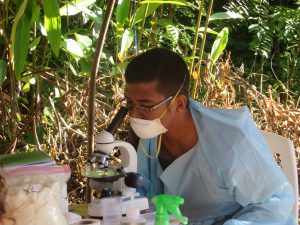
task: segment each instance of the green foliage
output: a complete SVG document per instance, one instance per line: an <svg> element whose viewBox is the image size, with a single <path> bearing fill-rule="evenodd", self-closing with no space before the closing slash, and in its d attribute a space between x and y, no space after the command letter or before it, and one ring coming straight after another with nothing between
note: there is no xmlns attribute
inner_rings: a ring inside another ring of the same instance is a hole
<svg viewBox="0 0 300 225"><path fill-rule="evenodd" d="M18 23L16 30L14 47L15 67L15 73L18 79L20 79L20 75L23 70L26 60L29 48L30 28L30 23L31 19L25 12L21 17Z"/></svg>
<svg viewBox="0 0 300 225"><path fill-rule="evenodd" d="M93 4L97 0L75 0L71 2L69 2L63 6L59 9L59 14L62 16L72 16L77 14L83 11L87 13L89 13L93 14L87 7Z"/></svg>
<svg viewBox="0 0 300 225"><path fill-rule="evenodd" d="M196 8L196 6L195 6L191 3L187 1L183 0L145 0L140 3L142 4L154 3L163 4L167 4L178 5L183 6L192 7Z"/></svg>
<svg viewBox="0 0 300 225"><path fill-rule="evenodd" d="M159 19L158 21L157 19L157 24L161 26L161 27L165 29L165 34L161 36L167 39L173 44L175 45L179 40L179 30L170 20L166 19Z"/></svg>
<svg viewBox="0 0 300 225"><path fill-rule="evenodd" d="M134 31L131 29L126 29L124 33L123 34L122 40L121 43L120 57L123 58L130 47L133 41L134 37Z"/></svg>
<svg viewBox="0 0 300 225"><path fill-rule="evenodd" d="M20 6L17 13L15 17L15 20L13 24L11 35L10 39L12 46L10 49L10 57L14 60L13 62L14 68L18 69L17 70L16 75L18 79L19 77L21 72L20 69L22 69L25 63L26 62L20 61L16 61L16 55L15 48L16 42L18 43L22 41L22 36L17 37L17 41L16 38L16 33L18 32L17 30L20 20L25 21L27 17L24 19L23 15L25 11L27 4L27 0L25 0ZM17 47L23 46L21 44L17 44ZM18 28L23 28L23 26L21 26L25 23L21 23L23 24ZM29 36L29 34L26 34L26 36ZM20 51L20 49L17 49L17 51ZM25 57L21 57L22 60ZM19 59L18 57L17 60Z"/></svg>
<svg viewBox="0 0 300 225"><path fill-rule="evenodd" d="M40 36L36 38L30 43L29 48L31 49L29 50L34 50L38 45L40 43L41 37Z"/></svg>
<svg viewBox="0 0 300 225"><path fill-rule="evenodd" d="M260 74L265 73L264 79L260 78L260 88L266 88L271 85L275 88L273 93L277 93L275 97L279 97L284 101L287 99L299 96L299 81L300 77L299 52L300 25L299 0L272 2L265 0L259 1L259 5L255 0L248 1L244 0L238 1L234 0L227 3L224 7L228 10L233 11L242 15L244 23L238 23L234 21L228 26L240 28L243 27L246 38L234 41L234 45L239 44L247 47L252 53L246 49L241 52L240 56L249 68L250 74L256 73ZM257 84L257 78L254 76L250 76L249 79L254 80ZM231 33L237 36L238 31ZM252 60L248 59L253 54ZM251 66L248 62L254 62ZM247 29L244 28L246 23Z"/></svg>
<svg viewBox="0 0 300 225"><path fill-rule="evenodd" d="M55 55L58 57L60 48L61 38L61 20L59 10L58 0L44 0L44 14L45 12L44 19L44 23L47 34L48 39L51 45L51 47Z"/></svg>
<svg viewBox="0 0 300 225"><path fill-rule="evenodd" d="M211 52L211 57L214 63L215 62L216 62L222 52L223 52L227 45L228 40L228 36L229 32L227 27L225 28L222 29L222 30L217 36L213 44Z"/></svg>
<svg viewBox="0 0 300 225"><path fill-rule="evenodd" d="M152 1L150 2L149 3L147 12L146 10L147 6L146 4L143 4L137 9L136 14L135 16L131 17L131 22L129 22L133 25L138 23L142 21L143 21L143 19L148 17L148 16L152 15L161 4L159 3L152 3ZM146 15L145 12L145 10L146 11Z"/></svg>
<svg viewBox="0 0 300 225"><path fill-rule="evenodd" d="M118 3L116 10L116 20L117 24L119 24L123 25L128 18L129 17L130 5L130 0L119 0Z"/></svg>
<svg viewBox="0 0 300 225"><path fill-rule="evenodd" d="M7 62L4 60L0 59L0 88L3 83L6 77L7 71Z"/></svg>
<svg viewBox="0 0 300 225"><path fill-rule="evenodd" d="M62 46L64 50L71 54L74 58L74 59L78 59L84 56L83 49L82 51L82 46L79 45L75 40L71 39L64 39L62 43Z"/></svg>
<svg viewBox="0 0 300 225"><path fill-rule="evenodd" d="M243 17L243 16L235 12L229 11L225 11L227 12L219 12L214 14L210 16L209 20L212 21L217 20L234 19L242 19Z"/></svg>

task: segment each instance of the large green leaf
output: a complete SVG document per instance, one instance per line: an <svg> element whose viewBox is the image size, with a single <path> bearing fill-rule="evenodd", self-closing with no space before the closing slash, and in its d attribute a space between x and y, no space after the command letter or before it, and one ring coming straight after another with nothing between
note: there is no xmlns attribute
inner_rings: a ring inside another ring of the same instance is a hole
<svg viewBox="0 0 300 225"><path fill-rule="evenodd" d="M243 16L237 13L230 11L226 11L228 12L219 12L211 15L209 19L210 21L217 20L232 19L242 19L243 17Z"/></svg>
<svg viewBox="0 0 300 225"><path fill-rule="evenodd" d="M7 62L4 60L0 59L0 88L3 83L5 79L7 72Z"/></svg>
<svg viewBox="0 0 300 225"><path fill-rule="evenodd" d="M62 47L68 52L76 59L78 59L84 56L83 50L82 49L79 43L78 44L75 40L71 39L64 39L66 40L62 41Z"/></svg>
<svg viewBox="0 0 300 225"><path fill-rule="evenodd" d="M81 15L85 16L93 21L98 24L102 24L103 14L103 10L99 7L96 5L93 6L93 11L90 10L86 8L87 9L83 10L83 14Z"/></svg>
<svg viewBox="0 0 300 225"><path fill-rule="evenodd" d="M51 45L51 47L56 56L58 57L60 48L61 40L61 18L59 13L59 9L58 0L44 0L44 24L47 32L47 36L49 41Z"/></svg>
<svg viewBox="0 0 300 225"><path fill-rule="evenodd" d="M10 40L11 45L9 49L9 52L10 56L13 61L13 68L15 68L15 48L15 43L16 33L19 22L23 15L25 11L27 4L27 0L24 0L20 6L16 15L14 21L12 28Z"/></svg>
<svg viewBox="0 0 300 225"><path fill-rule="evenodd" d="M197 8L197 7L187 1L183 0L144 0L146 1L142 1L140 7L137 9L135 18L131 18L131 20L130 24L134 25L135 24L141 22L144 18L145 17L147 18L148 16L153 14L158 7L163 4L171 4L185 6L190 7ZM148 4L148 8L146 14L147 15L144 15L147 7Z"/></svg>
<svg viewBox="0 0 300 225"><path fill-rule="evenodd" d="M217 35L220 34L218 32L211 29L212 28L207 28L206 32L209 33ZM200 27L198 31L199 32L203 33L205 29L205 27Z"/></svg>
<svg viewBox="0 0 300 225"><path fill-rule="evenodd" d="M102 21L102 18L99 18L98 15L91 10L87 8L82 8L82 12L91 19L96 22L99 23Z"/></svg>
<svg viewBox="0 0 300 225"><path fill-rule="evenodd" d="M116 10L116 20L117 24L124 24L125 20L128 18L130 9L130 0L118 0L118 4Z"/></svg>
<svg viewBox="0 0 300 225"><path fill-rule="evenodd" d="M152 3L165 4L169 4L178 5L190 7L197 8L196 6L189 2L184 0L145 0L140 3L142 4Z"/></svg>
<svg viewBox="0 0 300 225"><path fill-rule="evenodd" d="M30 33L30 26L31 18L25 12L20 19L16 29L14 47L14 64L15 74L17 79L20 80L20 75L23 70L26 60L29 49Z"/></svg>
<svg viewBox="0 0 300 225"><path fill-rule="evenodd" d="M211 52L211 55L213 62L216 62L218 58L223 51L226 47L228 40L228 34L229 32L227 27L226 27L222 29L222 30L217 36L213 44Z"/></svg>
<svg viewBox="0 0 300 225"><path fill-rule="evenodd" d="M36 1L33 1L32 4L32 14L31 23L36 22L40 21L39 20L40 12L40 5L37 4Z"/></svg>
<svg viewBox="0 0 300 225"><path fill-rule="evenodd" d="M26 82L23 87L22 90L26 93L30 91L30 83L28 82Z"/></svg>
<svg viewBox="0 0 300 225"><path fill-rule="evenodd" d="M86 35L82 35L75 33L75 36L78 43L81 47L81 49L87 49L87 50L91 48L93 44L92 40L87 36Z"/></svg>
<svg viewBox="0 0 300 225"><path fill-rule="evenodd" d="M66 16L75 15L85 10L89 6L93 4L96 0L75 0L65 5L60 8L59 12L61 16Z"/></svg>
<svg viewBox="0 0 300 225"><path fill-rule="evenodd" d="M39 36L33 40L30 44L29 47L31 51L36 49L36 47L40 42L41 36Z"/></svg>
<svg viewBox="0 0 300 225"><path fill-rule="evenodd" d="M179 38L179 31L176 27L172 22L173 21L171 21L167 19L160 19L162 20L158 20L157 23L158 24L161 26L162 26L166 29L167 33L170 37L172 41L177 42L178 42Z"/></svg>
<svg viewBox="0 0 300 225"><path fill-rule="evenodd" d="M120 56L121 60L123 56L124 56L131 45L133 41L134 37L134 33L132 29L126 29L123 35L121 45Z"/></svg>
<svg viewBox="0 0 300 225"><path fill-rule="evenodd" d="M130 24L131 23L133 25L142 21L144 18L145 11L147 6L146 4L142 4L137 10L136 13L135 18L133 17L132 16ZM148 7L147 12L145 16L145 17L149 17L148 16L153 14L155 11L161 4L155 3L150 3Z"/></svg>

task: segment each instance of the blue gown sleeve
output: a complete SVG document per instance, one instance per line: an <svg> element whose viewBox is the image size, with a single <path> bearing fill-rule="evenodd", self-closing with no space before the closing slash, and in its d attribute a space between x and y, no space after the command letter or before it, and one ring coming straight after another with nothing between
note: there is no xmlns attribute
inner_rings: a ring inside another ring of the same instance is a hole
<svg viewBox="0 0 300 225"><path fill-rule="evenodd" d="M229 194L235 198L236 202L241 205L241 209L222 225L295 225L297 224L291 213L294 203L294 198L293 189L279 166L274 159L263 137L256 127L250 113L246 107L235 110L211 110L208 112L201 108L202 118L199 124L203 127L202 132L202 149L204 149L211 165L219 165L213 167L220 178Z"/></svg>
<svg viewBox="0 0 300 225"><path fill-rule="evenodd" d="M235 215L231 219L224 223L224 225L296 225L296 222L289 212L291 211L294 202L293 195L291 188L288 183L282 186L282 190L265 199L261 199L261 201L255 202L249 200L252 194L243 192L237 189L236 188L237 200L240 204L246 204L247 198L249 203L240 211ZM259 195L261 193L253 193Z"/></svg>
<svg viewBox="0 0 300 225"><path fill-rule="evenodd" d="M291 215L291 213L294 203L294 198L293 189L287 180L281 169L277 164L275 160L271 159L272 155L267 151L258 153L245 151L241 154L237 154L233 163L227 174L232 179L225 179L228 181L227 185L229 192L235 196L236 200L243 208L235 215L231 219L224 223L224 225L296 225L297 223Z"/></svg>

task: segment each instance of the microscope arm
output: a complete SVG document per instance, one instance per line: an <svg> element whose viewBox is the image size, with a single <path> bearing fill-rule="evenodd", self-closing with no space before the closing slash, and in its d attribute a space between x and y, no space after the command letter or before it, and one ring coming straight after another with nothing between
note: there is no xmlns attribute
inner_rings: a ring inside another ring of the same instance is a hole
<svg viewBox="0 0 300 225"><path fill-rule="evenodd" d="M124 171L127 172L136 172L137 170L137 155L136 151L132 145L126 142L122 141L115 141L114 144L115 146L113 147L118 147L121 153L121 158L120 156L121 161L121 165L124 167Z"/></svg>

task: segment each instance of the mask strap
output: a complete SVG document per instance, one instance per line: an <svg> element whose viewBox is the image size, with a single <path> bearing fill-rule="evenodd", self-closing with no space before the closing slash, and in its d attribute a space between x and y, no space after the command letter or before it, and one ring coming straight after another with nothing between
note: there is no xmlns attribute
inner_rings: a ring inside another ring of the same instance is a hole
<svg viewBox="0 0 300 225"><path fill-rule="evenodd" d="M180 87L179 89L171 101L167 108L159 118L160 119L165 115L174 102L177 96L178 96L182 89L185 82L186 76L186 74L183 81L183 82Z"/></svg>
<svg viewBox="0 0 300 225"><path fill-rule="evenodd" d="M161 148L161 146L162 134L160 134L158 142L157 151L155 155L156 156L151 156L147 151L144 146L142 142L142 139L141 142L141 146L144 153L148 158L153 159L157 158L160 152Z"/></svg>

